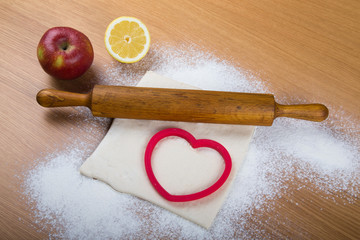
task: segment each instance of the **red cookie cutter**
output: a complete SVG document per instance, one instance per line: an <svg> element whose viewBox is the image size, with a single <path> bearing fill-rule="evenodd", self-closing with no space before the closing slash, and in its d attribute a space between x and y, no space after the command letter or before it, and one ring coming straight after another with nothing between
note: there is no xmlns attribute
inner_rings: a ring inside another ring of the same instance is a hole
<svg viewBox="0 0 360 240"><path fill-rule="evenodd" d="M184 202L191 201L203 198L213 193L219 189L225 182L229 176L232 167L232 163L231 158L227 150L219 143L212 140L204 139L196 139L188 132L184 130L177 128L168 128L157 133L151 138L147 146L145 153L145 166L146 172L151 183L158 192L159 194L163 196L166 200L174 202ZM170 136L175 136L180 137L188 141L194 149L198 148L203 147L211 148L217 151L222 157L224 161L225 165L224 171L221 176L213 185L209 187L204 190L194 193L185 195L173 195L167 192L160 184L155 176L152 168L151 159L153 151L157 143L161 140Z"/></svg>

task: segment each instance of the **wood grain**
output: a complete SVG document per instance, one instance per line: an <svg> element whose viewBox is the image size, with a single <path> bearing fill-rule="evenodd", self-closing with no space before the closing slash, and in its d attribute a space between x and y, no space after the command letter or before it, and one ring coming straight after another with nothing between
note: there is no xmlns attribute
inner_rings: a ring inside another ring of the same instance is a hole
<svg viewBox="0 0 360 240"><path fill-rule="evenodd" d="M349 115L355 123L360 123L360 2L356 0L342 0L338 1L324 0L294 1L289 0L261 1L218 1L214 0L194 1L139 1L66 1L25 1L0 1L0 55L0 92L1 111L0 118L1 129L0 144L1 163L0 174L0 236L6 239L46 239L50 230L36 231L42 228L41 223L35 223L19 192L23 170L31 167L36 159L47 153L64 148L74 134L81 135L88 126L81 118L68 118L75 109L61 109L51 114L36 103L35 96L40 89L51 88L86 93L106 70L104 65L114 62L104 48L103 38L106 27L114 18L124 15L139 17L147 26L151 34L153 44L193 44L248 71L266 83L270 91L283 99L302 99L308 102L322 102L330 108L329 124L340 125ZM257 210L249 220L251 227L263 232L264 237L278 238L343 239L358 239L360 235L360 204L357 197L342 191L341 196L353 200L350 204L341 204L341 199L332 200L332 194L322 192L309 183L307 188L297 189L296 180L288 183L290 191L274 203L276 207L270 211ZM55 81L44 73L36 58L36 46L43 33L49 28L56 26L70 26L81 31L89 37L93 44L95 55L93 66L83 77L70 83ZM94 139L93 148L100 142L106 131L101 130ZM290 100L281 104L293 104L296 100Z"/></svg>
<svg viewBox="0 0 360 240"><path fill-rule="evenodd" d="M312 104L282 105L276 103L272 94L243 93L238 92L214 91L156 88L151 88L124 86L117 86L95 85L91 92L82 94L54 89L46 89L40 90L36 97L38 103L44 107L54 107L85 106L89 108L94 116L99 117L156 120L211 123L251 125L258 126L271 126L276 117L287 117L319 122L325 120L328 116L328 109L323 104Z"/></svg>

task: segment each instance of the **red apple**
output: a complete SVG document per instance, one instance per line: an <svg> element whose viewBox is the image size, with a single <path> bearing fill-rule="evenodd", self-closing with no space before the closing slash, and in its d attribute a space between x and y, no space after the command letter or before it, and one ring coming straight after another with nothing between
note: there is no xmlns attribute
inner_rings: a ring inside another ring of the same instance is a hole
<svg viewBox="0 0 360 240"><path fill-rule="evenodd" d="M55 27L46 31L39 42L37 49L37 56L40 63L45 72L54 77L60 79L73 79L79 77L86 72L92 64L94 56L93 48L91 43L87 36L80 32L70 27Z"/></svg>

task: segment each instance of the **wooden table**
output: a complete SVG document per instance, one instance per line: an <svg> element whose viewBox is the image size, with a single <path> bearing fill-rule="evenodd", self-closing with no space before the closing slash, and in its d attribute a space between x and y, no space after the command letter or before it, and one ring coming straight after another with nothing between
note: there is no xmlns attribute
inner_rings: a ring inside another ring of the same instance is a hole
<svg viewBox="0 0 360 240"><path fill-rule="evenodd" d="M67 144L70 135L81 131L87 124L81 125L81 121L70 121L66 116L67 110L59 110L57 119L49 117L48 111L38 106L35 100L35 95L40 89L48 87L65 88L71 85L57 82L43 72L36 58L36 47L41 36L49 28L55 26L70 26L83 32L91 39L95 53L95 59L91 71L99 74L104 70L104 65L115 61L107 54L103 41L104 32L109 22L119 16L125 15L139 17L148 27L154 44L196 44L224 59L230 59L239 66L251 72L264 81L273 93L283 97L292 96L304 99L320 99L332 109L342 109L344 116L351 116L354 122L360 123L360 2L356 0L264 1L219 1L215 0L199 1L173 1L165 0L155 1L56 1L4 1L0 3L1 72L0 92L1 106L0 123L1 127L0 144L1 167L0 172L0 238L20 239L49 238L46 232L39 232L30 226L31 219L22 199L19 196L19 181L16 176L42 154ZM290 224L271 222L252 225L265 231L265 236L278 239L287 236L291 238L309 237L327 239L360 238L360 202L353 196L347 196L354 199L353 204L342 205L318 196L310 188L300 190L279 200L279 208L270 213L257 212L258 216L274 214L285 217ZM85 81L97 74L88 74L84 78L76 81ZM297 206L290 199L302 201L302 207ZM322 212L319 207L313 208L313 202L327 210ZM101 141L105 131L96 138L97 143Z"/></svg>

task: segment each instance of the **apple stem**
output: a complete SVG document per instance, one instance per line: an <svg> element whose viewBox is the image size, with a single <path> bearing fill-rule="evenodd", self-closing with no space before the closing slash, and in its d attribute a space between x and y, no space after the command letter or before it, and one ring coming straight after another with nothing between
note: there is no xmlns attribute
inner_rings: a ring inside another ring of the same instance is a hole
<svg viewBox="0 0 360 240"><path fill-rule="evenodd" d="M69 45L67 42L63 42L60 44L60 48L63 50L67 50L67 49Z"/></svg>

